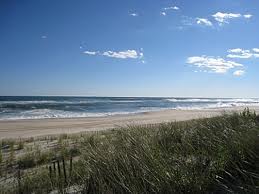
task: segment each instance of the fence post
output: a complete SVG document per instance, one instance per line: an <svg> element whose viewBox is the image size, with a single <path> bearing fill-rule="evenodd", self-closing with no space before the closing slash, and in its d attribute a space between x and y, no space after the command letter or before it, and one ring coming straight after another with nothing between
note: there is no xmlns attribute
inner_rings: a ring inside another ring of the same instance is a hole
<svg viewBox="0 0 259 194"><path fill-rule="evenodd" d="M73 163L72 162L73 158L71 154L70 159L70 165L69 172L70 180L72 177L72 171Z"/></svg>
<svg viewBox="0 0 259 194"><path fill-rule="evenodd" d="M61 173L59 159L57 162L58 168L58 173L60 179L61 177Z"/></svg>
<svg viewBox="0 0 259 194"><path fill-rule="evenodd" d="M67 184L67 177L66 173L65 162L64 158L62 159L63 165L63 169L65 181L65 184Z"/></svg>
<svg viewBox="0 0 259 194"><path fill-rule="evenodd" d="M52 168L50 163L49 169L49 173L50 181L53 188L54 182L52 176Z"/></svg>
<svg viewBox="0 0 259 194"><path fill-rule="evenodd" d="M60 166L59 159L57 159L57 163L58 173L58 180L59 178L58 182L58 186L60 190L61 192L62 190L62 186L61 181L62 183L61 179L62 181L61 176L61 171Z"/></svg>
<svg viewBox="0 0 259 194"><path fill-rule="evenodd" d="M50 164L49 169L49 175L52 182L52 168Z"/></svg>
<svg viewBox="0 0 259 194"><path fill-rule="evenodd" d="M55 161L53 161L53 167L54 175L56 178L56 168Z"/></svg>
<svg viewBox="0 0 259 194"><path fill-rule="evenodd" d="M22 194L21 185L21 177L20 164L18 164L18 190L19 194Z"/></svg>

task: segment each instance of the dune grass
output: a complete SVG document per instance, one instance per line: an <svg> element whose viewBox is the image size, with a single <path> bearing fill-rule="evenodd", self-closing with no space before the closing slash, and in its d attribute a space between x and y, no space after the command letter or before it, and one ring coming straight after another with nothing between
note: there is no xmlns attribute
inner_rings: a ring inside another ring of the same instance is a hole
<svg viewBox="0 0 259 194"><path fill-rule="evenodd" d="M137 126L119 130L102 137L91 137L84 147L83 161L85 170L81 175L85 184L85 190L89 193L206 193L215 192L224 193L228 192L245 193L255 193L259 191L259 121L257 116L247 110L241 114L225 115L213 118L163 124L155 126L145 126L141 127Z"/></svg>
<svg viewBox="0 0 259 194"><path fill-rule="evenodd" d="M176 122L142 126L131 126L124 128L102 132L84 136L80 143L80 156L74 164L72 176L69 179L69 181L65 187L62 180L56 179L54 183L50 179L46 168L37 169L37 176L26 176L22 180L22 187L29 193L46 193L52 190L55 190L66 193L72 187L82 193L259 193L259 117L247 109L241 113L225 114L214 118L202 119L180 122ZM60 139L60 144L63 150L64 145Z"/></svg>

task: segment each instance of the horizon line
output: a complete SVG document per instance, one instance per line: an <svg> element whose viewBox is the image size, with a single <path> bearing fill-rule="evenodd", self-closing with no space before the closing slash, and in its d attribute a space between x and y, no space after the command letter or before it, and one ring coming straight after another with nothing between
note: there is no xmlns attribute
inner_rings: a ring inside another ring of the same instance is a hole
<svg viewBox="0 0 259 194"><path fill-rule="evenodd" d="M254 99L255 98L259 98L259 97L213 97L189 96L105 96L99 95L101 96L95 95L97 96L93 95L0 95L0 97L81 97L104 98L197 98L201 99L212 98L220 98L224 99L235 98L250 98Z"/></svg>

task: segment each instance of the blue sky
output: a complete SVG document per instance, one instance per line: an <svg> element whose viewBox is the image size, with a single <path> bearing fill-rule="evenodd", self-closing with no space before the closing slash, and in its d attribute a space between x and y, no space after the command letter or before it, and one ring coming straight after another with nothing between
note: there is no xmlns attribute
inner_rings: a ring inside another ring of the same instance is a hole
<svg viewBox="0 0 259 194"><path fill-rule="evenodd" d="M1 0L0 5L0 95L70 95L105 96L157 96L234 97L259 97L258 83L259 61L259 0L197 0L193 1L185 0L172 1L168 0L111 0L107 1L101 0Z"/></svg>

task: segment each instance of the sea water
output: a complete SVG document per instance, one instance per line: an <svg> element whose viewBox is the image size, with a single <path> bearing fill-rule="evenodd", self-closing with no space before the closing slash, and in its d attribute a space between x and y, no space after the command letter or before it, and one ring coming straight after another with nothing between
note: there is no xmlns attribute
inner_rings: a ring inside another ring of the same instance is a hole
<svg viewBox="0 0 259 194"><path fill-rule="evenodd" d="M206 109L223 108L243 106L259 106L259 98L183 98L140 97L55 97L48 97L32 96L28 97L16 96L9 97L5 96L0 97L0 120L36 119L53 118L67 118L90 117L100 117L113 115L134 114L143 112L156 111L170 109L179 109L183 110L198 109Z"/></svg>

